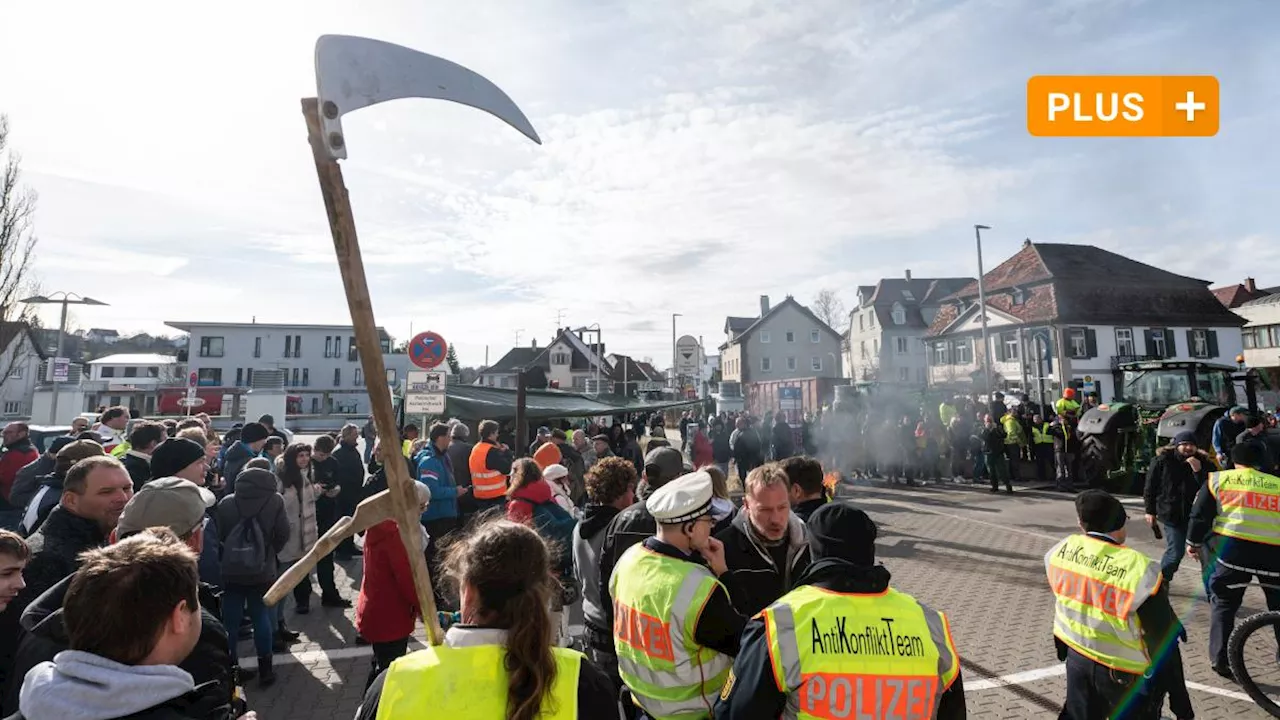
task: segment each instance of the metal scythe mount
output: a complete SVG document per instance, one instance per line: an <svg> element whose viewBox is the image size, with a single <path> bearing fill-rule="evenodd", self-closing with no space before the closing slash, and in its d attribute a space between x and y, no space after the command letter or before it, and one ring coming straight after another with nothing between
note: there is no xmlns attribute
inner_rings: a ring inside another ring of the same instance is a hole
<svg viewBox="0 0 1280 720"><path fill-rule="evenodd" d="M347 113L390 100L415 97L447 100L489 112L540 145L541 141L527 118L504 92L479 74L442 58L378 40L351 36L329 35L319 37L316 46L317 98L303 98L302 107L349 309L378 437L381 441L392 513L408 556L419 606L432 645L444 642L421 540L419 498L405 463L400 462L398 431L365 273L349 197L337 159L348 157L340 119ZM277 600L304 576L328 548L318 547L283 574L270 593ZM365 523L345 517L323 538L331 548L337 535L351 536ZM373 508L365 508L367 518Z"/></svg>

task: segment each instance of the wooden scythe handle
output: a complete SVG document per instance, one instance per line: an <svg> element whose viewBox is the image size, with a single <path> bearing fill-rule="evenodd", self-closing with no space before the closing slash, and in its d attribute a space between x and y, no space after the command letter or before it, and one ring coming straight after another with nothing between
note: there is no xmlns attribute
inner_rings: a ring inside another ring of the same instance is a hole
<svg viewBox="0 0 1280 720"><path fill-rule="evenodd" d="M325 205L337 259L354 328L356 342L371 404L374 423L386 457L383 462L400 537L406 549L421 613L427 628L429 643L437 646L443 642L443 634L438 621L430 577L422 544L416 493L405 463L401 461L395 439L399 437L378 334L349 198L339 163L328 156L322 135L317 98L304 98L302 107L321 191Z"/></svg>

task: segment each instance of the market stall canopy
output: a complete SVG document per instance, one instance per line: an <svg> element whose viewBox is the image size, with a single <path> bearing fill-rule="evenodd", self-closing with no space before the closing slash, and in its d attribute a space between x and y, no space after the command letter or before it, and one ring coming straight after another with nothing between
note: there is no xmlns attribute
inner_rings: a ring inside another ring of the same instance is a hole
<svg viewBox="0 0 1280 720"><path fill-rule="evenodd" d="M526 417L529 421L543 419L604 416L617 414L662 411L669 408L693 406L703 403L701 399L689 399L650 401L614 395L597 396L553 390L526 390ZM516 419L518 390L469 385L448 385L445 416L472 420L489 419L501 420Z"/></svg>

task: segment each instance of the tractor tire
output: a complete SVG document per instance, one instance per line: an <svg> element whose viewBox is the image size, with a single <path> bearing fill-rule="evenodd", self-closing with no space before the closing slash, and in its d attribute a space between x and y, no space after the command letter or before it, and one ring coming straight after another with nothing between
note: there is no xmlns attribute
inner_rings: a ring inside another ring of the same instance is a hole
<svg viewBox="0 0 1280 720"><path fill-rule="evenodd" d="M1080 464L1081 479L1088 488L1104 488L1108 483L1109 472L1119 467L1119 437L1114 433L1085 435L1082 441L1082 452Z"/></svg>

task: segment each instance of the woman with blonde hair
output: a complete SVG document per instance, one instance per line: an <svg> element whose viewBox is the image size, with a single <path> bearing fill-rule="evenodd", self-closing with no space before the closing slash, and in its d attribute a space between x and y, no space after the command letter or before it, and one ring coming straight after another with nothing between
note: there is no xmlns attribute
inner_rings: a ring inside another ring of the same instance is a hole
<svg viewBox="0 0 1280 720"><path fill-rule="evenodd" d="M445 561L446 575L457 585L461 600L460 624L449 628L442 643L397 659L370 685L356 719L405 718L488 720L525 720L618 717L619 711L612 682L578 651L552 646L553 625L547 609L550 597L557 590L546 542L525 525L498 518L482 521L448 549Z"/></svg>

